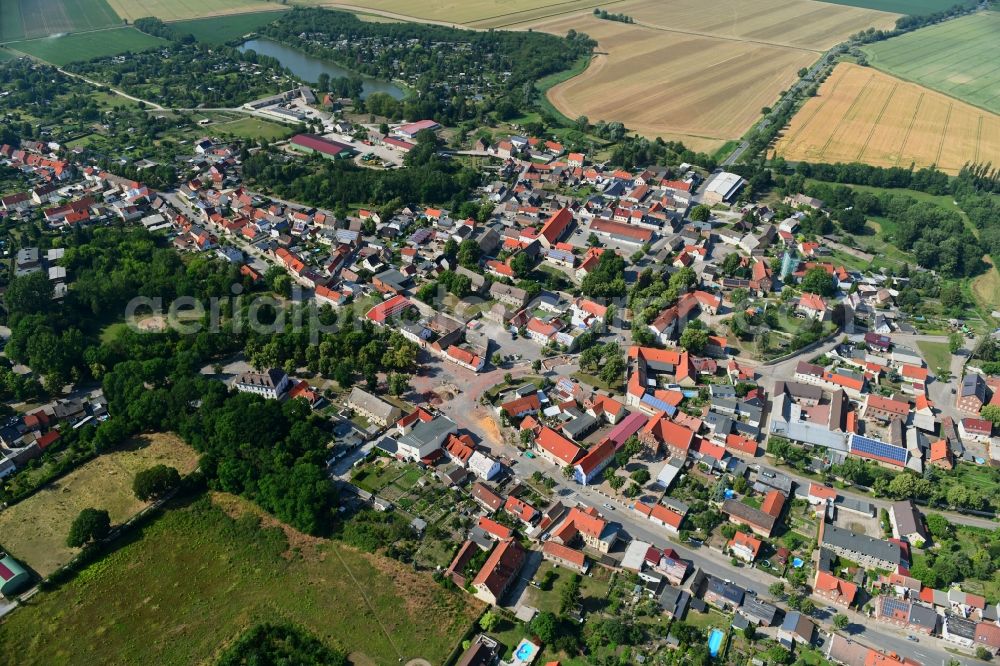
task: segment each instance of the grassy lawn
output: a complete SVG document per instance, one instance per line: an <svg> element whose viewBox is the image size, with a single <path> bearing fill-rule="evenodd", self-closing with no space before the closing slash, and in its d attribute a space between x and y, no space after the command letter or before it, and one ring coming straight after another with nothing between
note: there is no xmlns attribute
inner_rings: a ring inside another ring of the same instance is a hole
<svg viewBox="0 0 1000 666"><path fill-rule="evenodd" d="M940 342L935 342L919 340L917 345L926 362L929 369L933 372L940 368L946 369L950 368L951 356L948 343Z"/></svg>
<svg viewBox="0 0 1000 666"><path fill-rule="evenodd" d="M330 645L349 651L355 664L387 664L419 657L441 664L481 609L468 595L444 590L428 576L390 559L362 553L337 542L305 536L264 515L258 525L256 507L231 495L215 495L171 510L144 529L140 537L86 569L61 588L40 594L0 625L0 640L5 645L0 664L98 663L179 665L213 663L221 650L247 628L262 621L296 623Z"/></svg>
<svg viewBox="0 0 1000 666"><path fill-rule="evenodd" d="M46 576L71 560L79 551L64 544L70 525L82 509L90 507L108 510L113 524L122 523L147 505L134 497L131 484L137 472L157 464L164 464L175 467L184 475L197 467L197 454L173 434L156 434L141 438L125 448L99 456L76 470L44 487L27 499L0 512L0 535L2 546L18 559L32 567L39 575Z"/></svg>
<svg viewBox="0 0 1000 666"><path fill-rule="evenodd" d="M1000 309L1000 272L994 265L986 272L972 279L970 286L971 292L975 300L988 310L991 311Z"/></svg>
<svg viewBox="0 0 1000 666"><path fill-rule="evenodd" d="M181 35L190 34L198 41L214 45L219 45L236 40L261 28L277 20L278 15L272 11L181 21L171 24L171 28Z"/></svg>
<svg viewBox="0 0 1000 666"><path fill-rule="evenodd" d="M253 117L246 117L236 120L210 125L211 131L222 135L231 135L248 139L265 139L269 141L281 140L290 136L293 132L290 128L284 125Z"/></svg>
<svg viewBox="0 0 1000 666"><path fill-rule="evenodd" d="M129 52L145 51L169 43L165 40L145 34L131 27L124 27L94 32L73 34L11 43L10 48L56 65L63 66L69 63Z"/></svg>

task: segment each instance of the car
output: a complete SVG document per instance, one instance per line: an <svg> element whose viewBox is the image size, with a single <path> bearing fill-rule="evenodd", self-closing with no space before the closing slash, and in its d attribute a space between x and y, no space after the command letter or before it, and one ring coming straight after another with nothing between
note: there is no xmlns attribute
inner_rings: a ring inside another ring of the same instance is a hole
<svg viewBox="0 0 1000 666"><path fill-rule="evenodd" d="M615 507L613 506L609 503L604 503L603 506L603 508L613 511L615 510Z"/></svg>
<svg viewBox="0 0 1000 666"><path fill-rule="evenodd" d="M524 451L523 454L526 457L532 459L536 457L531 451Z"/></svg>
<svg viewBox="0 0 1000 666"><path fill-rule="evenodd" d="M919 642L919 639L915 636L911 634L906 637L908 641L915 642Z"/></svg>

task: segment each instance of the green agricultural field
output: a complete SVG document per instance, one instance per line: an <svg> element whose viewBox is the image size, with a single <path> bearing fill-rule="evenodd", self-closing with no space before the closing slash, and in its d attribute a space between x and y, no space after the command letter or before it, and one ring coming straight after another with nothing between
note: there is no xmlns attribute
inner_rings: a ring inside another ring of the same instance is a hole
<svg viewBox="0 0 1000 666"><path fill-rule="evenodd" d="M975 0L821 0L829 3L877 10L894 13L910 15L923 15L945 10L957 4L970 5L975 4Z"/></svg>
<svg viewBox="0 0 1000 666"><path fill-rule="evenodd" d="M8 19L16 22L12 25L14 32L9 39L28 39L66 33L88 31L121 25L122 21L105 0L0 0L2 7L0 14L5 24ZM7 34L7 28L0 27L0 33ZM18 5L16 11L12 5Z"/></svg>
<svg viewBox="0 0 1000 666"><path fill-rule="evenodd" d="M131 27L120 28L17 42L10 44L10 48L32 56L58 66L63 66L69 63L129 52L145 51L169 43L163 39L145 34Z"/></svg>
<svg viewBox="0 0 1000 666"><path fill-rule="evenodd" d="M980 12L975 14L931 26L888 40L869 45L862 48L873 66L895 76L920 84L995 113L1000 113L1000 12Z"/></svg>
<svg viewBox="0 0 1000 666"><path fill-rule="evenodd" d="M4 48L0 48L0 62L3 62L14 59L16 57L14 53Z"/></svg>
<svg viewBox="0 0 1000 666"><path fill-rule="evenodd" d="M304 536L263 515L261 526L252 516L259 513L251 504L230 495L214 495L184 507L173 507L114 552L80 572L76 578L51 591L42 592L0 624L0 665L101 664L155 664L162 666L215 663L220 651L253 625L263 621L281 621L300 626L324 642L350 653L354 664L398 664L418 657L436 665L445 662L483 606L463 592L448 591L433 581L429 573L419 573L397 561L356 551L338 542Z"/></svg>
<svg viewBox="0 0 1000 666"><path fill-rule="evenodd" d="M276 20L279 16L273 12L261 12L212 18L173 22L170 27L179 34L191 34L198 41L214 45L220 45L240 38Z"/></svg>
<svg viewBox="0 0 1000 666"><path fill-rule="evenodd" d="M23 24L20 9L20 0L0 0L0 42L23 39L25 37Z"/></svg>

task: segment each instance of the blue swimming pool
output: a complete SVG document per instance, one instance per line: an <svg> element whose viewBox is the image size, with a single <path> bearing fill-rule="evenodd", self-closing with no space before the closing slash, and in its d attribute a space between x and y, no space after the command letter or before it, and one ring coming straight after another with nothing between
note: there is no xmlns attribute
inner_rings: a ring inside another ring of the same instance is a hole
<svg viewBox="0 0 1000 666"><path fill-rule="evenodd" d="M523 662L529 662L531 659L537 647L532 643L528 641L523 641L517 648L514 655L517 660Z"/></svg>
<svg viewBox="0 0 1000 666"><path fill-rule="evenodd" d="M718 629L712 629L709 635L708 644L710 655L713 658L717 656L722 645L724 637L724 632Z"/></svg>
<svg viewBox="0 0 1000 666"><path fill-rule="evenodd" d="M795 568L801 568L804 564L803 560L797 557L792 559L792 566Z"/></svg>

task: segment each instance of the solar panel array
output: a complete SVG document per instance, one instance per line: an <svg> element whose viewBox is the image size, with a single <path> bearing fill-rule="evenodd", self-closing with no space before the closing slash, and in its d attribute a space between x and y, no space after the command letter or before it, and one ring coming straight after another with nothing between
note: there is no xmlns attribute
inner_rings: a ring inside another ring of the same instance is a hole
<svg viewBox="0 0 1000 666"><path fill-rule="evenodd" d="M908 618L910 610L910 602L887 596L881 598L881 606L883 615L891 615L899 613Z"/></svg>
<svg viewBox="0 0 1000 666"><path fill-rule="evenodd" d="M647 394L642 397L642 402L657 410L665 412L669 416L673 416L677 409L672 405L651 395Z"/></svg>
<svg viewBox="0 0 1000 666"><path fill-rule="evenodd" d="M904 448L873 439L861 436L853 433L850 440L851 453L856 455L877 457L879 459L895 462L901 465L905 465L908 455L908 451Z"/></svg>

